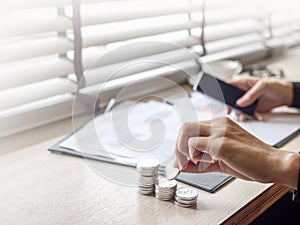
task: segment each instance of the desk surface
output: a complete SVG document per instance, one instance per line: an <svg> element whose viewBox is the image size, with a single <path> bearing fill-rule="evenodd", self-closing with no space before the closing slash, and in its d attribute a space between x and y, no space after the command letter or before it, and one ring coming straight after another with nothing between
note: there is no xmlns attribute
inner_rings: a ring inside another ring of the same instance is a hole
<svg viewBox="0 0 300 225"><path fill-rule="evenodd" d="M108 181L94 172L83 159L60 154L49 153L46 149L66 135L71 129L71 120L65 120L60 122L9 137L0 139L1 146L0 153L0 224L7 224L146 224L220 224L249 223L284 194L289 190L284 186L269 184L262 184L235 179L213 194L199 190L198 204L196 208L181 208L170 202L160 201L153 197L138 194L136 189L132 187L125 187ZM297 63L290 63L289 59L295 62L296 55L300 60L300 54L299 50L290 52L284 59L277 62L281 65L290 65L287 69L292 75L296 75ZM296 151L300 144L300 134L294 139L286 144L283 149ZM293 76L293 80L299 78Z"/></svg>

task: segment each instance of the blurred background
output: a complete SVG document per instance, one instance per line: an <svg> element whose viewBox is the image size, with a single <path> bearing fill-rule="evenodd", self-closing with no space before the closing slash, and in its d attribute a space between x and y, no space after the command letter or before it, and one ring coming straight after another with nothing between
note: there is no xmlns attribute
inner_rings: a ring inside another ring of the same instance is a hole
<svg viewBox="0 0 300 225"><path fill-rule="evenodd" d="M239 63L224 65L239 73L244 68L260 60L281 56L300 45L300 26L299 1L293 0L278 1L272 0L259 1L255 0L133 0L15 0L7 1L1 0L0 19L0 137L6 136L71 117L72 113L72 105L75 94L80 94L84 99L97 94L102 83L109 83L98 103L100 109L125 86L132 81L138 82L135 92L126 97L136 97L149 94L169 87L156 81L155 77L165 77L179 84L193 84L192 80L179 69L159 63L149 63L149 60L164 62L186 71L196 77L203 63L211 65L222 74L222 60L231 60ZM139 63L111 78L111 74L119 68L134 62ZM115 54L109 55L113 50Z"/></svg>

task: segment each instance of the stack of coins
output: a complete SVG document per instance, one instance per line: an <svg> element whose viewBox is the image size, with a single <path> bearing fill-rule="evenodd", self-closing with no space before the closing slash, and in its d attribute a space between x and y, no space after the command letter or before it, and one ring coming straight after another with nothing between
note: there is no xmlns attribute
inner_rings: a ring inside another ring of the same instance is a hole
<svg viewBox="0 0 300 225"><path fill-rule="evenodd" d="M149 195L153 193L154 193L155 187L155 183L157 182L158 176L159 165L160 165L159 161L154 159L145 159L140 161L139 161L136 167L136 168L140 175L138 179L138 190L140 194Z"/></svg>
<svg viewBox="0 0 300 225"><path fill-rule="evenodd" d="M174 195L177 188L177 181L175 180L162 180L164 181L160 181L156 184L155 185L155 195L159 200L168 201L172 200L174 199Z"/></svg>
<svg viewBox="0 0 300 225"><path fill-rule="evenodd" d="M184 207L189 207L194 206L197 202L198 192L193 189L186 187L180 187L182 188L178 188L175 195L175 199L174 203L179 206Z"/></svg>

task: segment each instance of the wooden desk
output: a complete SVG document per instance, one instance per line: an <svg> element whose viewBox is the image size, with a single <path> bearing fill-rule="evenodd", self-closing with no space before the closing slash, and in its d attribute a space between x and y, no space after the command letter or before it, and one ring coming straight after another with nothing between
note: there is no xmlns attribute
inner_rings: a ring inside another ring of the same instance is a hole
<svg viewBox="0 0 300 225"><path fill-rule="evenodd" d="M72 129L71 120L66 120L9 137L1 139L0 160L0 223L5 224L206 224L248 224L289 190L279 185L267 184L262 184L235 179L213 194L199 190L198 204L196 208L181 208L170 202L160 201L151 196L145 196L138 194L136 189L132 187L125 187L108 181L97 174L89 167L83 159L59 154L51 154L46 149L62 138ZM299 150L300 140L300 134L282 148L289 150ZM291 52L285 59L279 62L283 64L290 59L300 58L299 49ZM296 63L292 64L293 70L296 75L297 69Z"/></svg>

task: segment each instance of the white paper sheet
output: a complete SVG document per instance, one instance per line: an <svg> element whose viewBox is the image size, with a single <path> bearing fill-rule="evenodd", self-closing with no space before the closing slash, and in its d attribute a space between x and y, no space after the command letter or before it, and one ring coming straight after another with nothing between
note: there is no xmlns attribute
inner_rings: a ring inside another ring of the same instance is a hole
<svg viewBox="0 0 300 225"><path fill-rule="evenodd" d="M202 94L198 92L194 92L189 99L185 98L177 99L172 105L156 101L152 101L145 103L140 103L136 104L130 108L117 109L99 116L89 122L81 129L61 143L60 147L68 148L82 153L96 155L114 159L121 158L133 160L137 160L145 158L155 158L162 162L168 159L173 153L174 148L178 132L183 122L188 121L195 121L206 120L225 115L226 107L213 99L208 99ZM237 121L235 117L231 116L237 123L252 134L266 143L273 146L300 129L300 115L289 115L282 113L272 113L265 116L265 121L255 121L241 122Z"/></svg>

